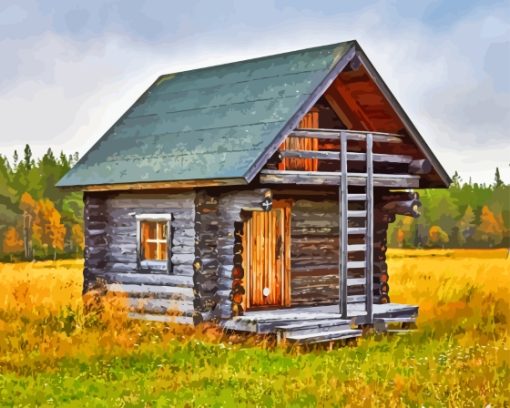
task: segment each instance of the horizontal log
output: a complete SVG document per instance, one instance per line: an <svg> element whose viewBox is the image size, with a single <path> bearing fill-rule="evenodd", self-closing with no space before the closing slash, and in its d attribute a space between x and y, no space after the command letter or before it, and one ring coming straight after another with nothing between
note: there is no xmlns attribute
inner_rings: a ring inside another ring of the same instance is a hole
<svg viewBox="0 0 510 408"><path fill-rule="evenodd" d="M155 285L168 286L172 286L188 288L193 288L193 280L191 276L183 276L163 274L133 273L105 273L104 278L110 283L133 284Z"/></svg>
<svg viewBox="0 0 510 408"><path fill-rule="evenodd" d="M162 299L171 299L181 301L192 301L194 297L193 289L192 288L169 286L154 285L134 284L124 284L115 283L107 285L107 290L112 293L121 294L125 294L130 297L143 298L149 298L147 297Z"/></svg>
<svg viewBox="0 0 510 408"><path fill-rule="evenodd" d="M408 200L406 201L393 201L389 202L383 206L383 210L391 214L410 216L416 218L420 216L419 206L420 208L422 203L418 200Z"/></svg>
<svg viewBox="0 0 510 408"><path fill-rule="evenodd" d="M392 143L402 143L402 136L397 134L377 132L348 131L344 130L328 129L296 129L289 134L288 136L331 140L339 140L341 133L345 133L348 141L365 141L368 134L373 134L373 142Z"/></svg>
<svg viewBox="0 0 510 408"><path fill-rule="evenodd" d="M414 174L421 175L429 174L432 170L432 166L430 162L426 159L421 159L417 160L414 160L409 163L408 170L410 174Z"/></svg>
<svg viewBox="0 0 510 408"><path fill-rule="evenodd" d="M397 201L418 200L419 198L419 194L420 193L412 191L414 192L391 192L385 193L380 196L376 197L384 203L386 203L392 201Z"/></svg>
<svg viewBox="0 0 510 408"><path fill-rule="evenodd" d="M331 160L340 161L340 152L330 151L299 150L284 150L279 153L284 158L290 157L297 158L307 158L325 160ZM382 154L373 154L373 161L376 162L401 163L407 164L412 162L412 156L404 155ZM346 156L348 161L359 161L366 162L366 153L347 152ZM415 174L422 174L420 173L412 173Z"/></svg>
<svg viewBox="0 0 510 408"><path fill-rule="evenodd" d="M260 174L260 182L264 184L290 184L313 185L339 185L341 172L315 172L282 170L273 170L263 169ZM415 175L395 174L373 174L373 183L374 187L411 188L418 188L420 177ZM348 180L349 185L358 186L365 186L367 175L364 173L349 173Z"/></svg>
<svg viewBox="0 0 510 408"><path fill-rule="evenodd" d="M194 306L192 301L177 301L169 299L148 299L132 298L130 297L126 299L128 307L134 311L141 311L160 314L192 314L194 311Z"/></svg>

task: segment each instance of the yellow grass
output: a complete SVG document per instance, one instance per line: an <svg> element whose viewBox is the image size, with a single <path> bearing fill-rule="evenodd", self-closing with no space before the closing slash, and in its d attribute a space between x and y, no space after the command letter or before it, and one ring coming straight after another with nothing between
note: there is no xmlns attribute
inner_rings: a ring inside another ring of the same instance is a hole
<svg viewBox="0 0 510 408"><path fill-rule="evenodd" d="M240 406L288 406L405 406L503 406L509 403L510 363L509 339L510 311L510 261L506 250L393 250L389 253L390 295L393 302L416 304L420 305L419 332L408 337L366 338L355 348L340 348L329 352L323 349L304 354L297 350L274 349L264 340L247 344L231 344L245 339L235 336L225 336L215 328L206 326L199 329L183 328L127 320L105 304L85 315L81 294L82 261L0 264L0 406L24 405L143 406Z"/></svg>

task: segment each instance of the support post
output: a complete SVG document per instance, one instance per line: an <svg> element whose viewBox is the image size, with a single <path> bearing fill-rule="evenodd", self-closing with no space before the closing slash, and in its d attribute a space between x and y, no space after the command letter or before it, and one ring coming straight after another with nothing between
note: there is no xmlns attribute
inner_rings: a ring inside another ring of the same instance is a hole
<svg viewBox="0 0 510 408"><path fill-rule="evenodd" d="M341 131L340 138L341 174L341 179L339 191L340 214L339 223L341 238L340 236L339 275L339 291L340 313L343 319L347 318L347 283L348 243L348 221L347 217L348 211L348 178L347 173L348 169L347 164L347 134Z"/></svg>
<svg viewBox="0 0 510 408"><path fill-rule="evenodd" d="M366 210L367 214L366 223L366 235L365 239L366 247L366 286L366 300L367 324L373 324L373 258L373 244L374 222L373 171L373 135L369 133L366 139L366 160L367 179L366 188Z"/></svg>

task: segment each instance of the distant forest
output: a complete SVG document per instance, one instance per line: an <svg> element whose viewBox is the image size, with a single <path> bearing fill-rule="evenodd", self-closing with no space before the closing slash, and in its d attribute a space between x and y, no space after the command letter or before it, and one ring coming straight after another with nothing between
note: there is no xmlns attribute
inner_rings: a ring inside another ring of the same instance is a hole
<svg viewBox="0 0 510 408"><path fill-rule="evenodd" d="M83 202L81 192L65 192L56 188L55 184L78 160L78 155L55 154L50 148L39 160L34 158L30 148L27 144L21 156L15 151L11 159L0 155L0 259L7 260L60 258L82 256L84 246L83 233ZM447 248L470 247L510 247L510 186L502 181L496 167L494 181L490 185L464 182L457 173L453 177L453 183L449 189L423 190L419 192L422 205L422 215L418 218L398 217L388 230L388 246L393 247L425 248L434 247Z"/></svg>

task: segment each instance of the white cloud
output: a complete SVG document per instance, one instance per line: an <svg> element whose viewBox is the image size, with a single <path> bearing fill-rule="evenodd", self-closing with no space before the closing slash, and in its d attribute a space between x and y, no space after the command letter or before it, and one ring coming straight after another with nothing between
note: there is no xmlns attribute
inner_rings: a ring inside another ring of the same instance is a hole
<svg viewBox="0 0 510 408"><path fill-rule="evenodd" d="M477 181L490 181L496 165L501 166L504 180L510 181L508 138L510 104L509 89L504 87L505 73L494 60L498 61L498 45L510 40L510 25L501 18L504 14L495 7L471 13L445 29L435 30L412 19L396 18L398 11L384 3L348 12L321 12L320 8L302 9L281 6L270 0L249 7L236 2L229 15L220 13L214 25L205 26L213 10L203 2L201 10L172 17L172 34L164 39L150 41L109 29L85 40L49 31L23 39L7 39L0 42L0 54L11 59L1 67L3 80L0 84L0 152L11 155L14 148L21 150L27 141L39 155L49 146L71 152L77 150L82 154L89 148L160 74L356 38L449 172L459 170L466 180L470 176Z"/></svg>

